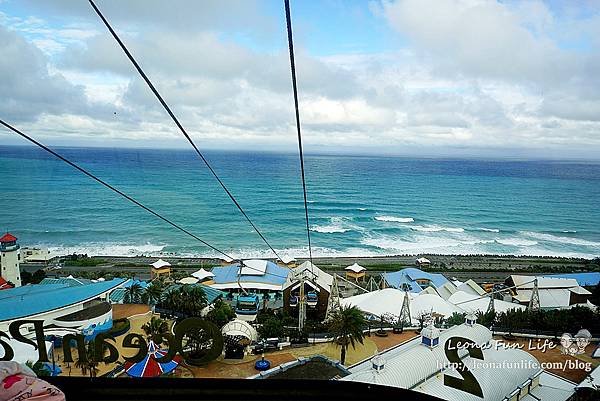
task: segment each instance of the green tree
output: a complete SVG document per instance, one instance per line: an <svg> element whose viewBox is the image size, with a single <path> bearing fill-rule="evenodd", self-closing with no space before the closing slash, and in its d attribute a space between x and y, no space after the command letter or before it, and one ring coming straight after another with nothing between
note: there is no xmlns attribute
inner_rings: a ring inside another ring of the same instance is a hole
<svg viewBox="0 0 600 401"><path fill-rule="evenodd" d="M346 352L349 345L355 348L357 342L363 344L364 335L363 330L366 326L366 322L363 314L360 309L354 306L341 306L340 308L333 311L329 323L329 328L334 339L341 347L340 362L345 365Z"/></svg>
<svg viewBox="0 0 600 401"><path fill-rule="evenodd" d="M166 321L159 318L153 316L150 321L143 325L142 328L148 337L157 345L161 345L164 339L164 335L167 334L169 329Z"/></svg>
<svg viewBox="0 0 600 401"><path fill-rule="evenodd" d="M284 327L282 321L277 316L273 315L274 316L268 316L264 321L260 327L258 328L258 332L262 338L282 337L284 333Z"/></svg>
<svg viewBox="0 0 600 401"><path fill-rule="evenodd" d="M154 305L160 302L164 289L162 282L158 280L155 280L146 288L142 296L143 303L153 304Z"/></svg>
<svg viewBox="0 0 600 401"><path fill-rule="evenodd" d="M220 328L221 328L228 322L236 316L234 311L230 305L219 298L214 303L212 309L208 313L206 317L208 320L212 322Z"/></svg>
<svg viewBox="0 0 600 401"><path fill-rule="evenodd" d="M174 288L167 292L161 303L162 307L174 313L177 312L189 317L190 316L195 316L200 317L203 309L207 306L208 303L206 295L201 286L193 285L184 285L178 288Z"/></svg>
<svg viewBox="0 0 600 401"><path fill-rule="evenodd" d="M142 295L144 291L140 284L136 283L132 283L129 287L126 288L124 296L124 303L131 304L137 303L141 303L142 299Z"/></svg>
<svg viewBox="0 0 600 401"><path fill-rule="evenodd" d="M452 315L445 320L446 326L449 327L455 326L464 323L465 319L465 314L456 312L455 311Z"/></svg>

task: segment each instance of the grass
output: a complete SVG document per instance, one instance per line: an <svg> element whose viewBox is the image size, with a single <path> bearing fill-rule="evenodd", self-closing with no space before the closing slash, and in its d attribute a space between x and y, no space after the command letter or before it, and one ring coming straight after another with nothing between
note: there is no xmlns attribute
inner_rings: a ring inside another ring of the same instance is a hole
<svg viewBox="0 0 600 401"><path fill-rule="evenodd" d="M70 259L65 260L65 266L84 267L93 267L101 265L107 263L104 259L95 258L83 257L84 258Z"/></svg>

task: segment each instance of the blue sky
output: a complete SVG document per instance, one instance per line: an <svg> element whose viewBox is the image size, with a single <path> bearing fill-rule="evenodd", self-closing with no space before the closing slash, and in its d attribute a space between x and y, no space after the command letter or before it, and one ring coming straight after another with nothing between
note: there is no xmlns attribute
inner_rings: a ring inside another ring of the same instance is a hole
<svg viewBox="0 0 600 401"><path fill-rule="evenodd" d="M308 150L333 152L508 157L597 158L600 153L600 38L600 15L598 2L504 2L473 0L310 1L291 1L296 45L302 121ZM114 25L199 144L206 148L293 150L295 144L283 2L251 0L157 2L100 0L96 2ZM0 62L0 91L8 101L0 106L0 115L50 144L179 147L186 146L87 3L80 1L4 0L0 2L0 51L5 55ZM10 134L0 131L0 143L19 143Z"/></svg>

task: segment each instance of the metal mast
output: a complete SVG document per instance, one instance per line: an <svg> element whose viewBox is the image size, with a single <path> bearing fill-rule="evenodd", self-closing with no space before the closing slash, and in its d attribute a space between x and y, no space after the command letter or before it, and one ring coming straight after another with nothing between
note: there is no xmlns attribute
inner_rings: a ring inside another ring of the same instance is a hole
<svg viewBox="0 0 600 401"><path fill-rule="evenodd" d="M538 281L537 276L534 281L534 285L530 301L528 306L528 310L535 311L539 311L540 309L540 303L538 287Z"/></svg>

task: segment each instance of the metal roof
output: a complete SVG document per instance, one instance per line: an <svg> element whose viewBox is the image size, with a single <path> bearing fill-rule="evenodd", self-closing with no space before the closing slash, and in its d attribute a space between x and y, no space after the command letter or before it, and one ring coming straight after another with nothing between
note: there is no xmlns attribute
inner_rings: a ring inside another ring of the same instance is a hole
<svg viewBox="0 0 600 401"><path fill-rule="evenodd" d="M501 401L512 392L540 373L539 363L531 354L519 349L507 349L495 346L491 331L478 324L471 326L463 324L444 331L440 334L439 346L432 348L422 345L419 337L379 355L385 361L384 368L378 372L372 369L370 359L350 367L351 374L341 379L345 381L357 381L410 389L448 400L475 401ZM480 345L489 344L482 349L484 361L472 358L465 352L462 360L473 374L483 390L483 398L444 385L444 374L460 378L461 377L453 367L446 365L447 361L443 344L450 338L456 336L470 339ZM543 372L540 381L541 385L534 388L532 393L545 401L566 401L573 393L574 383Z"/></svg>
<svg viewBox="0 0 600 401"><path fill-rule="evenodd" d="M244 288L254 288L252 284L266 284L274 286L279 289L281 289L286 280L290 270L287 268L279 266L269 261L266 265L265 275L250 275L240 274L239 280ZM233 265L216 267L212 269L214 285L215 288L226 289L235 289L239 288L238 284L238 275L240 268L240 264L231 264Z"/></svg>
<svg viewBox="0 0 600 401"><path fill-rule="evenodd" d="M433 348L422 345L420 336L415 338L392 354L384 353L379 354L386 359L385 368L375 376L371 368L370 359L349 368L351 374L341 380L365 382L410 389L416 386L424 380L441 370L441 366L447 361L443 345L450 337L459 336L469 339L480 345L487 344L492 338L492 333L482 325L476 324L472 326L462 324L444 331L440 334L439 345Z"/></svg>
<svg viewBox="0 0 600 401"><path fill-rule="evenodd" d="M65 284L32 285L6 290L0 292L0 321L11 320L35 315L96 298L103 294L108 292L123 284L127 280L121 279L113 279L113 280L88 284L79 286L69 286Z"/></svg>

